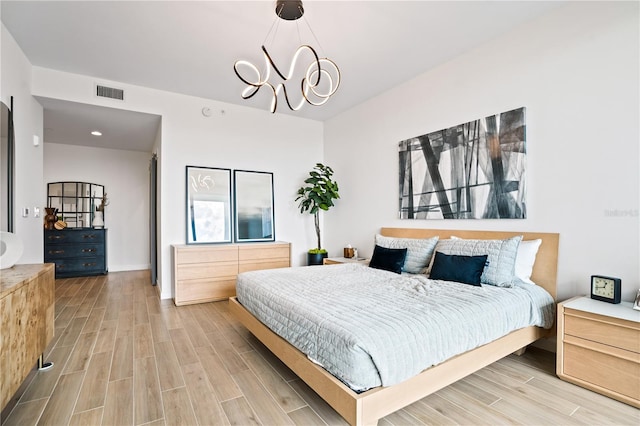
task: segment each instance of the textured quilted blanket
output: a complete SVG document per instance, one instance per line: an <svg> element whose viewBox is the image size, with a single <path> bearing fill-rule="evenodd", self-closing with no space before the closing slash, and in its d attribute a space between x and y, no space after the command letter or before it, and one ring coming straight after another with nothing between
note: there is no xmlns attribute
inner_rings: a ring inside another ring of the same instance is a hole
<svg viewBox="0 0 640 426"><path fill-rule="evenodd" d="M430 280L423 275L397 274L357 264L289 268L241 273L237 281L237 299L258 319L354 390L363 390L382 385L389 386L403 381L451 357L490 342L515 330L531 325L550 328L554 320L554 300L543 288L529 284L516 284L512 289L485 285L478 287L451 282Z"/></svg>

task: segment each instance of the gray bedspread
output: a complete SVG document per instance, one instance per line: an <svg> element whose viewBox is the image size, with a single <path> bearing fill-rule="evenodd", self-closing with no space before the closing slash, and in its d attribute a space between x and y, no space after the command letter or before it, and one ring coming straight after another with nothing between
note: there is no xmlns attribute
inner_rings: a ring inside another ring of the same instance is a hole
<svg viewBox="0 0 640 426"><path fill-rule="evenodd" d="M364 390L382 385L389 386L403 381L453 356L490 342L514 330L532 325L549 328L553 325L555 308L553 298L541 287L523 283L511 288L488 286L477 287L451 282L430 280L423 275L397 274L357 264L289 268L248 272L238 275L236 288L238 301L258 319L354 390Z"/></svg>

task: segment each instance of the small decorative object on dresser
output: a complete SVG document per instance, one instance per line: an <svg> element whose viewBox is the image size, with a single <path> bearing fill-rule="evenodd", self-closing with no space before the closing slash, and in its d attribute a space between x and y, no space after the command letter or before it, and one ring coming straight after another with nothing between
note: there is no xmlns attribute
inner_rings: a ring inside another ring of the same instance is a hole
<svg viewBox="0 0 640 426"><path fill-rule="evenodd" d="M591 278L591 290L590 294L592 299L615 304L621 303L621 280L622 279L602 276L594 275Z"/></svg>
<svg viewBox="0 0 640 426"><path fill-rule="evenodd" d="M96 208L92 222L92 227L98 229L104 228L104 211L105 207L109 204L106 191L101 199L100 204Z"/></svg>
<svg viewBox="0 0 640 426"><path fill-rule="evenodd" d="M638 310L640 310L640 289L639 289L636 295L636 297L633 305L633 309Z"/></svg>
<svg viewBox="0 0 640 426"><path fill-rule="evenodd" d="M54 226L57 220L57 214L58 210L57 208L49 207L45 207L45 210L46 214L44 218L45 223L44 224L45 229L49 230L54 229Z"/></svg>

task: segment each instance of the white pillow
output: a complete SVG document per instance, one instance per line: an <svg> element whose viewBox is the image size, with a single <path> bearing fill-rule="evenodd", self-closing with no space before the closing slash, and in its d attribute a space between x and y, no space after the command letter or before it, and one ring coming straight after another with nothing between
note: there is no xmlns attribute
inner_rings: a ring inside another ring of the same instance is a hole
<svg viewBox="0 0 640 426"><path fill-rule="evenodd" d="M534 284L530 279L538 250L542 242L541 238L533 240L524 240L520 242L517 254L515 268L515 276L526 283Z"/></svg>
<svg viewBox="0 0 640 426"><path fill-rule="evenodd" d="M402 271L415 274L424 273L425 268L429 265L436 245L438 241L438 236L426 239L404 238L389 237L375 234L375 244L382 247L396 249L407 248L407 252Z"/></svg>
<svg viewBox="0 0 640 426"><path fill-rule="evenodd" d="M449 255L458 255L467 256L488 255L487 262L481 277L481 283L502 287L511 287L515 277L515 266L518 248L519 244L523 237L521 236L514 237L502 240L486 240L464 239L454 238L446 240L440 240L436 246L435 250Z"/></svg>

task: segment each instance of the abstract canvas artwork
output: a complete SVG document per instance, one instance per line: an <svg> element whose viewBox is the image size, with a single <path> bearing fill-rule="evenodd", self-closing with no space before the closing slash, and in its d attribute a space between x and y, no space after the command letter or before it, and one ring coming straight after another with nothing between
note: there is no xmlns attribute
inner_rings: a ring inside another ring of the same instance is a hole
<svg viewBox="0 0 640 426"><path fill-rule="evenodd" d="M523 107L405 140L399 143L399 218L404 219L519 219L526 218L525 186L526 140L525 108Z"/></svg>

